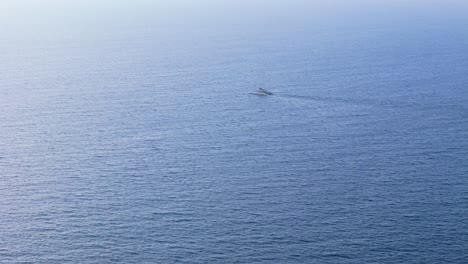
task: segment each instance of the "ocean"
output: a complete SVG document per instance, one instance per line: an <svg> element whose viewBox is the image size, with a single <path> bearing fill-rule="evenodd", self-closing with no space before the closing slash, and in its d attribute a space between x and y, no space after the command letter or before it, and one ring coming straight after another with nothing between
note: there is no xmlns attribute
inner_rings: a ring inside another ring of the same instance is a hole
<svg viewBox="0 0 468 264"><path fill-rule="evenodd" d="M1 20L5 32L0 41L0 263L468 263L468 30L468 9L448 7L437 12L399 8L387 9L375 7L362 18L347 9L339 16L324 15L299 4L285 9L269 9L257 19L258 9L245 11L245 2L231 12L217 9L206 13L166 7L170 18L161 19L150 10L151 4L141 3L132 9L80 6L77 12L63 7L39 9L40 17L23 23L11 18ZM275 93L271 96L251 95L259 86Z"/></svg>

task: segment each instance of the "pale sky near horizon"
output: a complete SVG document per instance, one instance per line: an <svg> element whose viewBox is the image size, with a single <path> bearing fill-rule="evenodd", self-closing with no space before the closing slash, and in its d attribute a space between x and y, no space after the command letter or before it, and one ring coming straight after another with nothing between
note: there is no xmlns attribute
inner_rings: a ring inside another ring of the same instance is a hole
<svg viewBox="0 0 468 264"><path fill-rule="evenodd" d="M374 10L385 9L390 10L394 9L398 10L409 9L422 11L427 10L437 11L443 9L468 8L468 2L463 0L382 0L378 1L366 0L287 0L217 0L109 0L102 0L98 1L88 0L72 1L74 0L2 0L0 3L0 14L5 17L13 17L22 13L27 14L50 14L58 11L65 12L82 11L92 9L103 11L120 10L138 10L142 11L145 8L150 8L154 11L160 10L170 14L190 11L194 12L207 11L240 11L245 12L254 11L259 13L264 12L295 10L302 8L306 8L310 11L317 10L325 11L330 10Z"/></svg>
<svg viewBox="0 0 468 264"><path fill-rule="evenodd" d="M277 25L292 23L296 25L310 25L321 23L325 24L329 22L347 24L359 20L392 23L401 19L407 24L420 21L455 20L464 21L464 17L468 17L468 1L460 0L383 0L379 1L365 0L346 1L346 0L229 0L222 1L208 0L119 0L82 0L78 1L68 0L1 0L0 5L0 31L5 34L34 33L58 31L70 28L113 28L116 24L133 28L158 25L178 29L188 30L191 28L210 28L214 30L228 25L232 28L247 29L256 24L260 27L270 27Z"/></svg>

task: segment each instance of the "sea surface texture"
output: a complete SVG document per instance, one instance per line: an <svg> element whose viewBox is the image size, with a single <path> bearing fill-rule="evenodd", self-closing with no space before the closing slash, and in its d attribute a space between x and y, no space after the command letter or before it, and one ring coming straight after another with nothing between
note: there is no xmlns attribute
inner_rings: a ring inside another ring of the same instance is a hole
<svg viewBox="0 0 468 264"><path fill-rule="evenodd" d="M9 17L0 19L5 33L0 40L0 263L437 263L468 263L468 15L467 8L408 10L392 7L392 13L364 13L342 10L342 16L312 15L298 4L283 11L279 7L256 18L256 8L243 16L242 6L232 11L190 11L167 6L180 20L153 16L151 3L141 3L134 8L112 8L80 6L77 12L63 7L39 9L41 16L28 22ZM248 94L260 86L275 93L271 97ZM176 12L191 12L188 18Z"/></svg>

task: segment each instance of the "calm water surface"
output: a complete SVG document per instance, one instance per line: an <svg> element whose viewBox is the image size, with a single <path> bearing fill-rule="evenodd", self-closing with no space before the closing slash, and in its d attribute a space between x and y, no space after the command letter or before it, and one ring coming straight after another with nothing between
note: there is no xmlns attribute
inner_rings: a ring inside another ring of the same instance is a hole
<svg viewBox="0 0 468 264"><path fill-rule="evenodd" d="M0 262L5 263L468 263L468 33L467 20L406 26L387 24L331 27L286 27L287 30L202 32L174 34L138 27L81 36L63 34L6 38L1 40L0 90ZM276 94L269 98L247 94L259 86L269 89Z"/></svg>

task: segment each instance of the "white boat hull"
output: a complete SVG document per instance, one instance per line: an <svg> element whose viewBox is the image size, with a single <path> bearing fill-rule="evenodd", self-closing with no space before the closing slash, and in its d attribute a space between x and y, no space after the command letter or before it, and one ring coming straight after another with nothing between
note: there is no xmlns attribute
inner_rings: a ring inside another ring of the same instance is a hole
<svg viewBox="0 0 468 264"><path fill-rule="evenodd" d="M258 92L252 92L248 93L251 94L261 96L268 96L269 94Z"/></svg>

